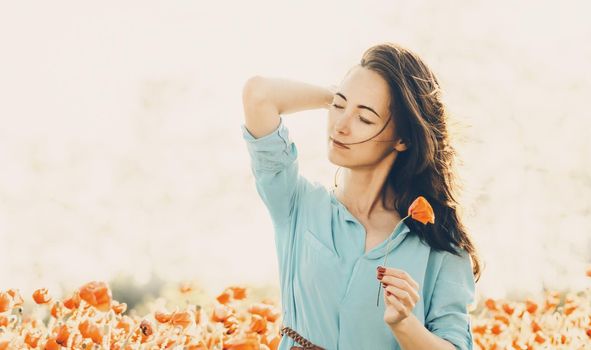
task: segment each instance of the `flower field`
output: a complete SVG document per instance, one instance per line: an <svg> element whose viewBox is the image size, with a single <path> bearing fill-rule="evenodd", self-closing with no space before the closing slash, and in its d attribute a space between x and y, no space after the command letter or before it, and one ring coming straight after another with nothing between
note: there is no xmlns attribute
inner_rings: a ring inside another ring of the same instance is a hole
<svg viewBox="0 0 591 350"><path fill-rule="evenodd" d="M96 349L129 350L133 349L236 350L277 350L280 338L281 313L277 302L268 299L258 302L249 300L247 288L234 286L226 288L208 307L188 303L182 308L177 307L173 310L157 309L142 317L126 315L127 304L113 300L111 291L107 283L94 281L83 285L63 300L53 299L49 291L43 288L36 290L31 297L37 308L44 309L46 317L38 317L22 309L25 301L17 288L0 292L0 350L13 349L42 349L49 350L72 349ZM591 287L579 292L548 292L542 300L529 299L518 301L485 299L471 313L475 349L591 349ZM178 287L181 293L190 294L193 288L184 284ZM586 275L591 278L591 268Z"/></svg>

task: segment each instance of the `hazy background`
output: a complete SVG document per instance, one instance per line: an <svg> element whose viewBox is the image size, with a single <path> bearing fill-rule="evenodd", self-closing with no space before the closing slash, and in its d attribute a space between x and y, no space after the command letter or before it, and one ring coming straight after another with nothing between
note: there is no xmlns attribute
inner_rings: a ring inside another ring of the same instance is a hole
<svg viewBox="0 0 591 350"><path fill-rule="evenodd" d="M241 90L245 81L254 74L294 79L322 85L338 84L347 70L358 62L365 49L383 41L397 42L419 53L438 75L450 113L459 126L454 142L460 153L460 174L464 183L464 217L486 264L477 290L484 296L501 297L539 292L544 288L579 289L590 284L583 271L591 259L591 119L587 103L591 94L591 28L588 1L407 1L207 1L1 1L0 15L0 289L19 287L26 297L36 288L47 287L55 294L94 279L111 280L125 276L141 288L157 281L196 280L213 295L229 284L244 283L278 289L278 273L270 218L255 189L246 146L239 127L243 120ZM298 148L301 173L308 178L331 186L336 167L326 160L326 111L317 110L288 115L284 119Z"/></svg>

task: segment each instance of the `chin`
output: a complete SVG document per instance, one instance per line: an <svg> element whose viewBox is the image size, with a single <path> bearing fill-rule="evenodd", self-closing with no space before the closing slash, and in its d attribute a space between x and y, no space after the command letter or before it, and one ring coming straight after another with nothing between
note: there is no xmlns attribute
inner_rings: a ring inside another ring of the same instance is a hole
<svg viewBox="0 0 591 350"><path fill-rule="evenodd" d="M336 154L330 151L328 153L328 161L334 165L344 167L345 165L342 160L343 157Z"/></svg>

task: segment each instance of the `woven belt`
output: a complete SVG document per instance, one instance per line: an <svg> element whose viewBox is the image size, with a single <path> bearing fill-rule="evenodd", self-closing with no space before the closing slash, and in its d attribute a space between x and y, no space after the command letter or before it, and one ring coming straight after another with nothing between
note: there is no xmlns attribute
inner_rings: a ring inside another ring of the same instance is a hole
<svg viewBox="0 0 591 350"><path fill-rule="evenodd" d="M286 326L281 328L280 334L282 335L286 334L297 342L298 344L303 345L303 347L297 346L292 346L289 350L302 350L306 349L315 350L326 350L321 347L314 344L308 340L303 337L293 329Z"/></svg>

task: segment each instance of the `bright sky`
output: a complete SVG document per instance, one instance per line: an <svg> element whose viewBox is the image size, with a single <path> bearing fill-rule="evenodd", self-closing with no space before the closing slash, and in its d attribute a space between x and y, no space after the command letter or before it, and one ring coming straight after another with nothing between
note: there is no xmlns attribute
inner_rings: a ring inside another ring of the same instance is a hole
<svg viewBox="0 0 591 350"><path fill-rule="evenodd" d="M462 158L461 175L465 184L465 220L487 265L478 287L480 294L496 297L538 291L544 288L582 288L589 284L582 272L591 259L591 120L586 102L591 92L591 27L587 2L439 1L254 1L249 2L145 1L68 1L37 2L22 1L3 4L0 13L0 123L0 288L19 288L25 293L41 287L77 286L92 279L109 279L118 272L131 273L140 284L154 272L170 280L199 279L213 294L234 283L279 284L271 221L255 189L239 124L243 123L241 87L251 75L277 76L325 85L337 84L350 66L356 64L367 47L383 41L399 42L420 54L442 81L447 108L464 128L455 142ZM326 114L320 110L287 115L285 120L298 149L302 175L330 186L336 168L327 160L325 140Z"/></svg>

